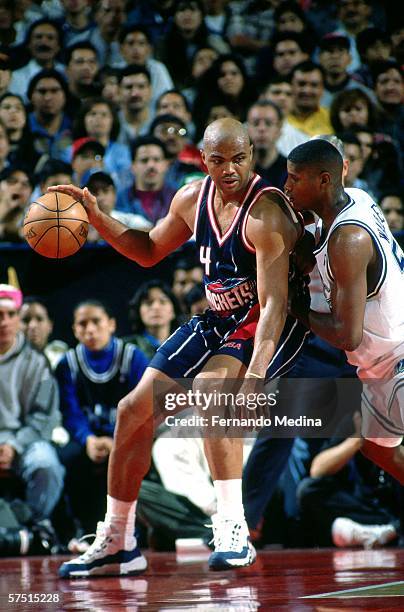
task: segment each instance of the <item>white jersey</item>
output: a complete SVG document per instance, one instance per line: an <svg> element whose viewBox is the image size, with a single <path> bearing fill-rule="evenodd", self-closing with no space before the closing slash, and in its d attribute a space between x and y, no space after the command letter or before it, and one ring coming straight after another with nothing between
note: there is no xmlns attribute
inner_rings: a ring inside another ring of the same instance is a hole
<svg viewBox="0 0 404 612"><path fill-rule="evenodd" d="M349 202L337 216L331 226L325 239L314 252L322 281L325 297L331 308L331 288L334 281L328 258L328 242L332 233L341 225L356 225L364 228L370 235L377 250L380 263L380 273L376 283L369 291L365 308L363 336L361 343L355 351L346 353L350 363L366 370L402 345L404 346L404 254L393 236L379 207L363 190L351 188L344 190L349 197ZM349 265L349 253L347 253L347 265Z"/></svg>

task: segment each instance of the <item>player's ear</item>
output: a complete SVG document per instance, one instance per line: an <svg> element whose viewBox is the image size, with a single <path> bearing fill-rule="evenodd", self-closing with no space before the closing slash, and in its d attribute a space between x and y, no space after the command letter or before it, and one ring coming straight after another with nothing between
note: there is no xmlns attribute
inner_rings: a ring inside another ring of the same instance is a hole
<svg viewBox="0 0 404 612"><path fill-rule="evenodd" d="M113 334L114 334L116 330L116 319L114 318L110 318L109 321L109 329L112 335Z"/></svg>
<svg viewBox="0 0 404 612"><path fill-rule="evenodd" d="M73 322L72 327L73 334L76 339L76 340L80 341L79 338L78 333L77 331L75 322Z"/></svg>
<svg viewBox="0 0 404 612"><path fill-rule="evenodd" d="M252 161L253 155L254 147L252 143L250 146L250 158Z"/></svg>
<svg viewBox="0 0 404 612"><path fill-rule="evenodd" d="M326 186L331 183L331 176L328 172L322 171L320 177L320 184Z"/></svg>
<svg viewBox="0 0 404 612"><path fill-rule="evenodd" d="M203 162L206 166L206 158L205 153L203 149L200 149L200 154Z"/></svg>

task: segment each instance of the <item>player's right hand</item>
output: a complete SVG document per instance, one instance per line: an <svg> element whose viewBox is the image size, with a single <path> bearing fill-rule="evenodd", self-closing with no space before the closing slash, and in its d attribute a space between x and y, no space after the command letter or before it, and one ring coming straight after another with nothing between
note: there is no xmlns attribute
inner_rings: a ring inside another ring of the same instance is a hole
<svg viewBox="0 0 404 612"><path fill-rule="evenodd" d="M48 192L59 192L64 193L71 196L76 200L82 203L85 208L89 218L90 224L93 218L100 212L97 201L96 197L85 187L82 189L72 184L68 185L59 185L48 187Z"/></svg>

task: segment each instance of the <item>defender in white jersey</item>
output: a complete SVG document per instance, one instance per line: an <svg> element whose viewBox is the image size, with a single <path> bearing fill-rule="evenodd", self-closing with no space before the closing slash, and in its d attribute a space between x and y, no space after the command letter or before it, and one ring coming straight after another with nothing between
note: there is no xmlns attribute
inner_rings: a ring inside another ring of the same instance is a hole
<svg viewBox="0 0 404 612"><path fill-rule="evenodd" d="M319 139L310 141L293 149L288 158L288 174L285 191L296 208L301 211L312 211L321 219L317 227L315 255L326 299L330 307L330 313L319 313L296 301L292 305L293 313L306 323L314 333L346 352L349 362L358 367L358 376L364 381L362 398L363 428L364 443L361 451L404 484L404 453L401 444L404 430L404 255L391 233L384 217L377 205L363 190L344 188L341 181L343 160L336 148L328 142Z"/></svg>

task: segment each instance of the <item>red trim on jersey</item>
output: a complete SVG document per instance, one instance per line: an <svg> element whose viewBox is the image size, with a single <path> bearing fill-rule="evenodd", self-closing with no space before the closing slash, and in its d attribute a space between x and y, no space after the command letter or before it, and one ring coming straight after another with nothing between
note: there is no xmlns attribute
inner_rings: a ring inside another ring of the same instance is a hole
<svg viewBox="0 0 404 612"><path fill-rule="evenodd" d="M231 234L241 214L245 202L249 196L254 186L260 179L259 175L255 175L252 180L247 192L242 201L239 208L236 213L229 228L227 229L226 233L222 236L219 228L214 209L213 203L214 199L215 185L212 180L211 188L209 191L207 206L210 224L213 230L219 245L221 247Z"/></svg>
<svg viewBox="0 0 404 612"><path fill-rule="evenodd" d="M233 340L247 340L255 336L257 326L260 314L260 307L259 302L253 306L249 312L247 317L243 323L226 339L226 343Z"/></svg>
<svg viewBox="0 0 404 612"><path fill-rule="evenodd" d="M194 237L196 237L197 228L200 208L203 196L206 186L207 181L209 177L207 176L206 176L203 181L201 187L197 200L196 213L194 224Z"/></svg>

